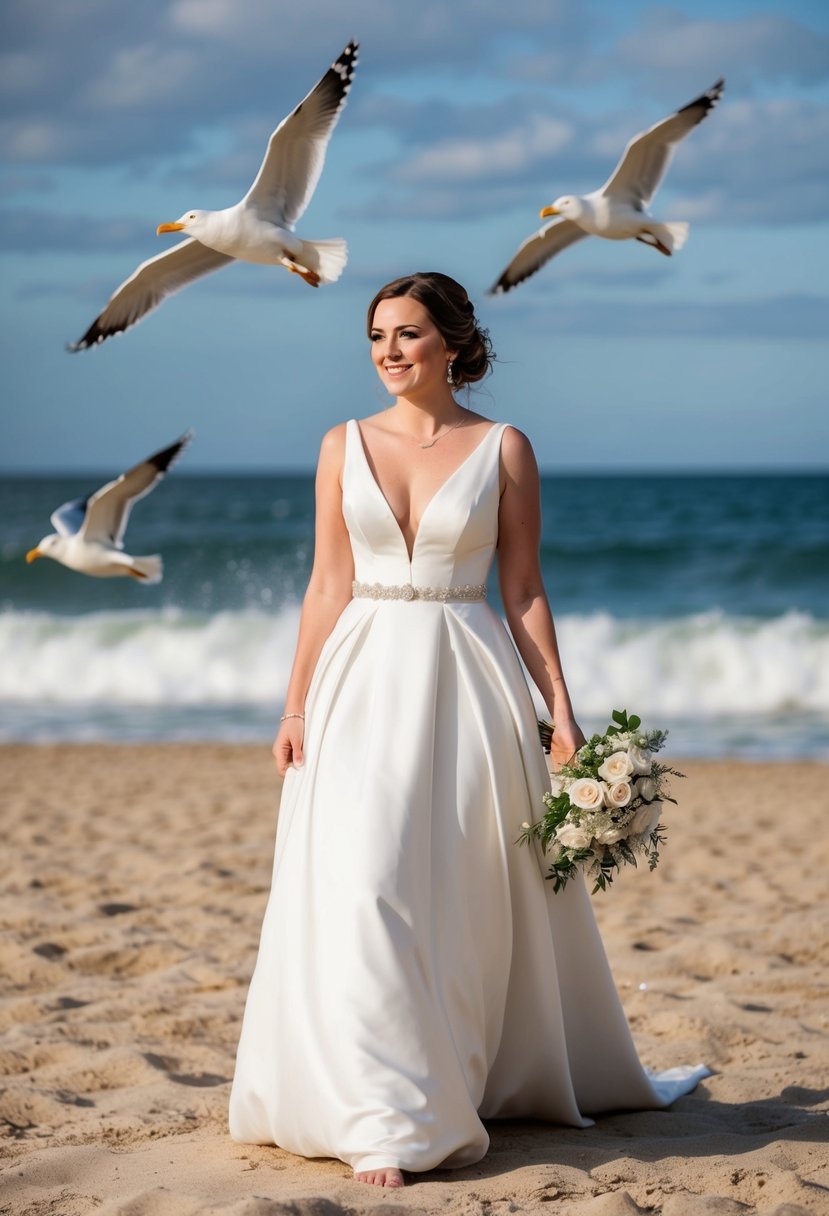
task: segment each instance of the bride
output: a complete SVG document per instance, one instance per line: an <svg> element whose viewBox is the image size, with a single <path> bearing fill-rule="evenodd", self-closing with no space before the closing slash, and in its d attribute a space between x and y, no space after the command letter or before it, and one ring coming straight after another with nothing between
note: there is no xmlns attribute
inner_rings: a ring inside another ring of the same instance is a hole
<svg viewBox="0 0 829 1216"><path fill-rule="evenodd" d="M683 1068L661 1078L648 1075L638 1061L581 879L554 896L534 852L515 843L523 821L536 818L549 783L531 696L515 648L555 723L552 759L562 763L583 743L563 675L554 625L539 569L539 480L532 448L521 432L461 407L453 392L486 376L493 354L464 289L445 274L425 273L400 278L379 291L367 313L372 360L395 404L376 415L338 425L323 438L318 468L315 557L302 612L296 654L273 754L284 780L270 895L243 1022L230 1104L230 1134L238 1141L275 1145L305 1156L334 1156L353 1166L357 1180L387 1187L402 1186L403 1173L475 1163L489 1147L482 1119L523 1115L584 1128L596 1112L663 1106L693 1087L705 1069ZM485 599L488 568L495 555L509 634Z"/></svg>

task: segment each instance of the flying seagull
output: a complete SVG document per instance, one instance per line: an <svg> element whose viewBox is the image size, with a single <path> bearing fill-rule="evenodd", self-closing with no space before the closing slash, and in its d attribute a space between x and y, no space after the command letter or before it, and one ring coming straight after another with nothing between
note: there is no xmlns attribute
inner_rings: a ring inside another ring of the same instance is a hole
<svg viewBox="0 0 829 1216"><path fill-rule="evenodd" d="M101 487L88 497L68 502L56 509L50 519L57 533L47 535L25 557L29 564L42 557L48 557L78 572L97 577L130 576L139 581L151 584L160 582L162 577L162 558L157 555L136 557L123 552L123 538L133 504L150 492L191 440L193 432L189 431L180 439Z"/></svg>
<svg viewBox="0 0 829 1216"><path fill-rule="evenodd" d="M294 226L307 208L322 172L327 146L349 92L357 61L358 44L351 41L310 93L274 131L254 183L241 201L221 211L189 210L175 222L159 224L156 233L185 232L189 237L170 249L142 263L118 289L84 335L67 349L74 352L86 349L128 329L169 296L199 278L237 260L283 266L313 287L338 280L347 261L347 245L343 239L306 240L294 234Z"/></svg>
<svg viewBox="0 0 829 1216"><path fill-rule="evenodd" d="M505 293L534 273L546 262L569 246L589 235L615 240L635 239L653 247L666 256L681 248L687 239L689 224L682 222L660 222L649 216L647 209L668 168L675 148L711 111L722 95L725 80L720 79L706 92L679 110L630 140L619 163L610 178L600 189L583 196L562 196L540 212L540 218L557 217L524 242L488 294Z"/></svg>

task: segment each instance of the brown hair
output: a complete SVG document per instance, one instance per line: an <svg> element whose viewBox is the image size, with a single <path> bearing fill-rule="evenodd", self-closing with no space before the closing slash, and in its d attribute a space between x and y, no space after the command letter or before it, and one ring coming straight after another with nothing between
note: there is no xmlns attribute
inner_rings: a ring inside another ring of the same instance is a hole
<svg viewBox="0 0 829 1216"><path fill-rule="evenodd" d="M439 272L421 272L399 278L387 284L376 294L369 307L367 317L367 329L370 337L376 307L382 300L410 296L426 307L448 349L457 351L453 364L453 375L456 386L474 383L484 378L491 369L495 355L487 330L479 326L466 290L454 279Z"/></svg>

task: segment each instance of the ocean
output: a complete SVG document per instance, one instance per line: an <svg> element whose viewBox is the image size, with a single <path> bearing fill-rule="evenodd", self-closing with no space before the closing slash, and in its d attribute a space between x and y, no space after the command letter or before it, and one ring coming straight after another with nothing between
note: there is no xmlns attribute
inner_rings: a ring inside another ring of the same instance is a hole
<svg viewBox="0 0 829 1216"><path fill-rule="evenodd" d="M576 711L586 730L603 726L614 707L638 713L647 725L668 727L672 754L766 758L829 757L829 478L816 475L720 475L624 476L555 474L542 477L544 532L542 563ZM17 476L0 481L0 741L178 740L270 741L281 710L313 547L313 483L311 475L192 476L176 469L133 513L128 534L130 552L163 554L166 575L160 586L85 578L44 559L27 567L24 553L48 532L53 508L100 485L101 476ZM494 577L489 598L498 611L501 607Z"/></svg>

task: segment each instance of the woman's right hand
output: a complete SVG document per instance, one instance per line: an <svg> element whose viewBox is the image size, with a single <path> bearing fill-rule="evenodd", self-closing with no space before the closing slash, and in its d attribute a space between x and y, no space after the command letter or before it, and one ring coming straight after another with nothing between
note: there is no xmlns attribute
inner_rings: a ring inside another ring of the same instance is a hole
<svg viewBox="0 0 829 1216"><path fill-rule="evenodd" d="M552 739L551 758L556 768L571 762L579 748L585 743L585 736L573 718L561 718L556 720Z"/></svg>
<svg viewBox="0 0 829 1216"><path fill-rule="evenodd" d="M281 723L273 745L272 752L276 762L279 775L283 778L290 766L301 767L303 763L304 719L296 717L290 717Z"/></svg>

